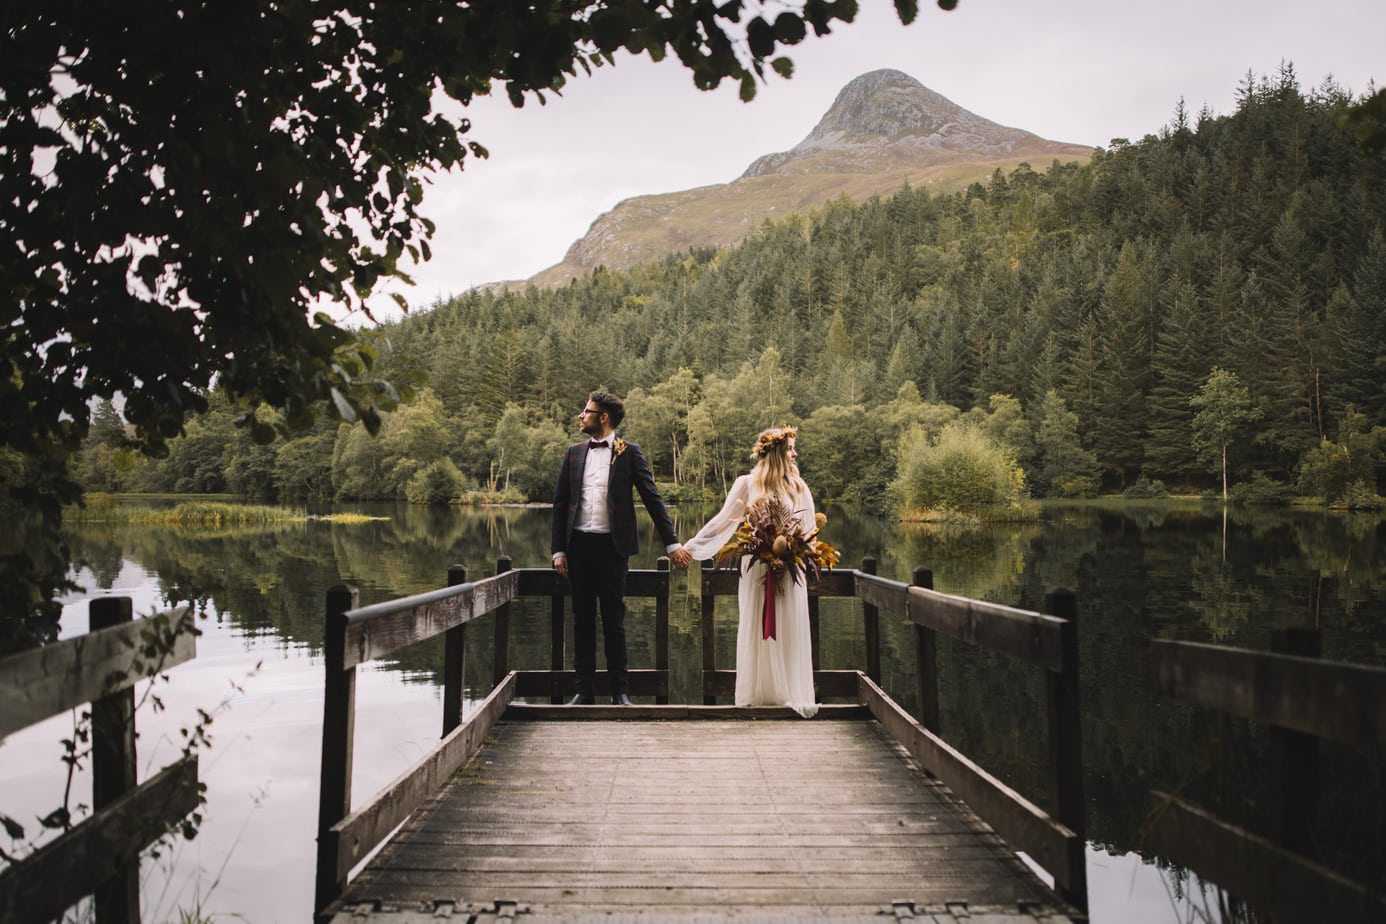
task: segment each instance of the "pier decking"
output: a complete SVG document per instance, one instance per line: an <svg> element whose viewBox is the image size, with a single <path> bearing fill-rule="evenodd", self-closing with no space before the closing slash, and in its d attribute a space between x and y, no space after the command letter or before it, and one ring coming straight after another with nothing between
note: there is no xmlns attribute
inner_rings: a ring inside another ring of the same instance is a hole
<svg viewBox="0 0 1386 924"><path fill-rule="evenodd" d="M692 920L729 917L740 920L874 920L1071 921L1070 912L990 827L933 777L862 707L828 706L818 719L804 721L786 710L724 707L531 707L511 705L476 755L427 802L349 885L334 919L427 920L438 914L486 920L518 913L524 920Z"/></svg>

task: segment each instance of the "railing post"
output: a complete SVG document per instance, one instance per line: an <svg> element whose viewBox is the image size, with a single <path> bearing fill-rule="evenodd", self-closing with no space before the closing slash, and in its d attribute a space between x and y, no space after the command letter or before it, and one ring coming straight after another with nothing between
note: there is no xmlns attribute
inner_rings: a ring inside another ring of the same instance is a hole
<svg viewBox="0 0 1386 924"><path fill-rule="evenodd" d="M1046 676L1053 788L1052 797L1056 819L1076 834L1075 853L1068 858L1073 880L1066 884L1056 883L1057 892L1085 913L1088 909L1085 861L1086 816L1077 634L1077 599L1071 589L1057 587L1046 593L1045 613L1066 620L1061 632L1062 673L1046 672Z"/></svg>
<svg viewBox="0 0 1386 924"><path fill-rule="evenodd" d="M655 704L666 705L669 701L669 672L670 668L669 649L670 563L668 556L660 556L655 564L660 576L656 596L655 657L655 669L663 679L663 693L656 695Z"/></svg>
<svg viewBox="0 0 1386 924"><path fill-rule="evenodd" d="M466 623L449 628L445 633L444 644L443 697L443 714L442 737L445 737L462 724L465 708L465 677ZM447 585L451 587L466 584L468 571L464 565L458 564L449 567L447 575Z"/></svg>
<svg viewBox="0 0 1386 924"><path fill-rule="evenodd" d="M717 699L708 692L707 685L712 672L716 669L714 609L715 601L711 588L709 578L713 568L713 561L707 560L702 563L701 609L702 663L703 671L701 683L703 690L703 701L705 705L714 705Z"/></svg>
<svg viewBox="0 0 1386 924"><path fill-rule="evenodd" d="M1273 839L1277 844L1308 858L1317 859L1313 833L1313 822L1317 809L1319 793L1319 739L1315 735L1271 725L1272 754L1273 814ZM1271 652L1318 659L1321 655L1320 633L1316 628L1296 627L1271 630Z"/></svg>
<svg viewBox="0 0 1386 924"><path fill-rule="evenodd" d="M567 579L553 571L553 590L550 600L550 625L551 643L550 668L552 672L551 703L558 704L564 701L564 689L562 685L562 674L565 669L565 641L564 584Z"/></svg>
<svg viewBox="0 0 1386 924"><path fill-rule="evenodd" d="M563 662L568 653L564 651L565 631L567 627L563 620L563 588L568 579L554 570L553 575L553 594L549 598L549 670L552 670L553 684L549 691L549 701L556 705L564 700L565 689L563 685Z"/></svg>
<svg viewBox="0 0 1386 924"><path fill-rule="evenodd" d="M820 639L821 635L820 622L820 598L811 594L807 598L809 620L811 651L811 669L816 672L821 669L821 650Z"/></svg>
<svg viewBox="0 0 1386 924"><path fill-rule="evenodd" d="M879 609L871 604L863 603L863 613L866 669L867 677L877 684L881 684ZM877 562L875 558L868 556L862 559L860 570L863 574L873 575L877 574Z"/></svg>
<svg viewBox="0 0 1386 924"><path fill-rule="evenodd" d="M493 688L498 685L508 672L509 625L510 604L506 603L497 608L495 620L495 644L493 678ZM496 574L501 574L511 570L511 557L503 556L497 559Z"/></svg>
<svg viewBox="0 0 1386 924"><path fill-rule="evenodd" d="M346 613L357 606L358 592L354 587L338 583L327 591L324 642L324 703L315 897L315 911L320 912L341 895L346 883L337 877L338 844L330 829L350 813L353 752L355 683L356 667L344 668Z"/></svg>
<svg viewBox="0 0 1386 924"><path fill-rule="evenodd" d="M137 785L137 768L134 717L135 694L133 686L105 696L91 704L93 812L97 812ZM98 886L94 894L94 917L99 924L137 924L141 919L139 895L139 857L135 856L116 867L111 877ZM89 607L89 629L94 631L133 621L132 600L127 597L105 597L92 600Z"/></svg>
<svg viewBox="0 0 1386 924"><path fill-rule="evenodd" d="M940 709L937 664L937 639L935 630L914 623L914 629L918 692L921 724L927 729L936 734L940 732ZM930 569L918 566L913 573L912 586L933 590L933 575Z"/></svg>

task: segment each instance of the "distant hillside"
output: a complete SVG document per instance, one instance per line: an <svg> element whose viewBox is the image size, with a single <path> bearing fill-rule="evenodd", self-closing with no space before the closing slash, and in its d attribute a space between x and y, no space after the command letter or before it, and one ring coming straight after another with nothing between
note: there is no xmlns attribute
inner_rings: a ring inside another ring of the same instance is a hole
<svg viewBox="0 0 1386 924"><path fill-rule="evenodd" d="M947 193L989 176L998 168L1006 172L1027 161L1041 170L1053 160L1086 161L1091 147L1045 140L1029 132L1002 126L963 109L900 71L878 69L849 82L814 129L793 150L761 156L733 183L626 199L598 218L560 263L536 275L531 281L541 287L559 286L599 266L622 270L690 247L721 246L739 241L766 220L809 210L844 193L857 202L874 195L893 193L906 183Z"/></svg>

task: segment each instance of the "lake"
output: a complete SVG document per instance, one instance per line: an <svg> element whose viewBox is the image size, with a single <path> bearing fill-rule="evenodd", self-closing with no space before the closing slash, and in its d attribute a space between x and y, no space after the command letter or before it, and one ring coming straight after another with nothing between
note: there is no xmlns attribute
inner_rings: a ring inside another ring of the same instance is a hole
<svg viewBox="0 0 1386 924"><path fill-rule="evenodd" d="M1186 502L1047 504L1038 522L966 528L907 525L830 506L824 536L843 552L843 568L874 556L881 576L907 582L918 565L932 569L936 590L1040 610L1046 589L1066 585L1078 593L1092 921L1099 923L1218 920L1217 896L1142 844L1152 788L1175 792L1255 831L1266 828L1268 734L1249 723L1157 700L1150 670L1150 640L1176 638L1265 650L1274 627L1320 628L1324 658L1386 666L1386 523L1381 516L1305 510L1239 510ZM82 591L65 600L63 635L85 632L88 600L97 595L128 595L141 615L190 601L202 618L197 660L174 669L156 691L167 708L139 712L141 779L172 760L199 707L213 714L211 747L200 758L209 801L200 835L144 863L146 920L178 920L180 911L249 922L300 922L311 918L322 698L321 636L325 589L343 580L359 587L362 604L442 586L449 564L466 563L473 578L490 575L503 555L516 567L548 566L546 508L435 509L395 505L352 505L382 518L360 525L315 520L266 529L205 530L84 524L71 535ZM940 639L941 726L945 738L1025 795L1044 806L1049 790L1042 676ZM354 805L360 805L434 746L441 729L441 646L430 642L358 671ZM1386 888L1386 760L1326 745L1317 832L1326 863ZM63 802L60 740L72 733L72 718L58 717L14 735L0 744L0 811L34 831L36 817ZM671 605L672 700L697 701L700 637L696 583L676 570ZM821 623L823 669L864 668L859 603L824 599ZM882 616L883 686L914 711L912 628ZM516 604L511 623L511 667L547 667L547 602ZM486 695L491 673L489 625L468 636L468 700ZM653 607L633 599L629 620L632 666L653 667ZM736 613L731 599L718 601L718 665L733 664ZM711 510L677 510L680 534L689 537ZM632 566L654 567L654 532L642 514L645 550ZM89 800L90 780L78 776L74 801Z"/></svg>

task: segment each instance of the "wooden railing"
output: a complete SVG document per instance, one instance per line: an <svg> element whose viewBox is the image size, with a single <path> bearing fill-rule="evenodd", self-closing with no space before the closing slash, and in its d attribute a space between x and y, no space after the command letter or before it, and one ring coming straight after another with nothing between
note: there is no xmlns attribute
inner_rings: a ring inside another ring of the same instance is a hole
<svg viewBox="0 0 1386 924"><path fill-rule="evenodd" d="M1148 829L1152 848L1217 885L1276 921L1386 921L1386 897L1316 862L1313 822L1319 788L1319 738L1336 741L1378 756L1386 752L1386 669L1320 661L1317 630L1285 629L1273 631L1271 653L1168 640L1153 641L1152 654L1157 689L1162 695L1268 725L1272 736L1271 765L1267 768L1274 790L1270 837L1263 837L1225 821L1173 795L1156 790Z"/></svg>
<svg viewBox="0 0 1386 924"><path fill-rule="evenodd" d="M139 924L139 853L197 807L199 800L196 756L188 755L137 786L134 683L196 657L195 638L187 606L133 621L131 599L107 596L90 602L90 633L0 659L0 738L62 712L91 702L92 815L0 872L0 922L52 921L87 895L94 895L94 916L98 924Z"/></svg>
<svg viewBox="0 0 1386 924"><path fill-rule="evenodd" d="M929 771L945 783L1012 844L1053 875L1059 895L1086 912L1083 770L1074 597L1068 591L1052 591L1043 614L933 592L929 571L920 569L912 586L876 577L874 559L865 559L860 570L832 572L810 587L810 617L815 684L821 697L849 697L864 705ZM511 570L509 559L500 559L495 575L470 584L461 565L450 569L446 588L358 609L355 591L342 585L328 592L316 906L320 915L343 891L351 871L478 749L484 737L514 697L547 698L555 704L571 691L573 673L565 667L565 581L549 568ZM1052 817L947 744L938 734L938 683L933 640L939 631L968 643L1006 652L1047 672L1054 811ZM444 635L443 741L357 812L350 811L356 666L440 633ZM655 601L654 668L630 670L630 695L654 697L660 705L669 701L669 562L661 557L655 571L631 570L627 580L627 598L652 597ZM922 722L907 714L880 687L880 612L914 623ZM823 596L861 599L867 670L819 671L819 601ZM550 664L547 670L511 671L508 655L510 603L522 597L547 597L550 602ZM739 574L705 566L701 573L702 699L709 706L733 692L735 671L717 668L713 615L717 596L736 596ZM465 720L462 711L467 626L486 614L495 614L493 689Z"/></svg>

